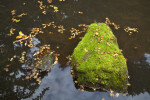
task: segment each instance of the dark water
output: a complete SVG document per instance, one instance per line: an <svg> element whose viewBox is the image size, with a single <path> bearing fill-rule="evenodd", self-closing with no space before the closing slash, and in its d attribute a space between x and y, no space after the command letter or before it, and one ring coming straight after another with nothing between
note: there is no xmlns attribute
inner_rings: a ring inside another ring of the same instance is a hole
<svg viewBox="0 0 150 100"><path fill-rule="evenodd" d="M37 0L0 0L0 61L0 100L16 100L25 99L29 100L33 99L38 100L38 99L47 100L101 100L103 97L106 100L111 100L115 99L120 100L149 100L150 98L150 37L150 30L149 26L150 20L150 0L93 0L67 0L64 2L58 2L58 0L53 0L53 4L59 8L59 12L55 13L50 11L48 11L46 15L42 14L41 10L38 6ZM86 91L82 92L77 90L74 85L72 77L70 73L70 66L66 66L67 61L66 56L71 55L78 42L80 41L79 37L85 34L78 35L75 39L68 39L71 35L70 30L73 26L73 28L77 28L78 24L89 24L95 21L100 22L104 22L106 17L113 21L122 27L118 30L114 30L112 26L112 28L114 33L118 39L119 46L123 51L124 56L128 59L127 63L130 77L129 81L131 85L128 89L128 95L124 97L121 93L118 98L114 98L109 95L109 92L90 92ZM3 70L5 65L10 64L9 59L14 55L20 56L22 51L27 51L27 57L32 58L33 53L38 50L40 46L45 44L51 44L51 49L60 54L59 61L51 70L50 72L42 74L42 81L40 85L34 80L26 80L25 78L28 72L27 68L27 63L21 65L16 58L9 67L9 71L7 72ZM44 33L39 35L35 37L33 42L35 46L34 48L29 48L19 45L14 45L13 42L19 31L21 31L25 34L28 34L33 27L42 28L42 23L46 24L53 21L54 21L56 25L63 25L66 30L65 30L63 34L57 32L57 29L49 28L43 29ZM27 13L28 15L22 17L20 23L15 23L11 21L12 16L11 13L12 10L17 10L18 13ZM134 34L130 36L123 29L127 26L139 28L139 32ZM11 27L16 28L15 35L11 37L7 36ZM78 11L82 11L84 14L78 14ZM49 34L49 31L53 32L53 34ZM48 5L45 0L41 0L43 1ZM25 5L22 4L25 3Z"/></svg>

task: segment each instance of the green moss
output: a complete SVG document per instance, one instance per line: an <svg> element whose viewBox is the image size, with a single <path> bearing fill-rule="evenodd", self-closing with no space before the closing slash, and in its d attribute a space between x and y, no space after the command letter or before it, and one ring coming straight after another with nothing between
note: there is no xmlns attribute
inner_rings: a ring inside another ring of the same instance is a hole
<svg viewBox="0 0 150 100"><path fill-rule="evenodd" d="M104 86L105 88L109 88L121 91L127 88L127 80L128 72L127 68L126 61L118 46L116 37L115 37L110 28L106 24L102 23L94 23L89 26L88 30L83 39L82 39L74 50L72 57L71 65L72 65L76 76L79 83L88 86L96 87L100 86Z"/></svg>

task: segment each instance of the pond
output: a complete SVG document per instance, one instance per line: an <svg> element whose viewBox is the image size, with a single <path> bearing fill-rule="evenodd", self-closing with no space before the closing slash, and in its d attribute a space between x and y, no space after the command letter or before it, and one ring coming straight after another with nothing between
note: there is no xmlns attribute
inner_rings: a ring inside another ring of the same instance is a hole
<svg viewBox="0 0 150 100"><path fill-rule="evenodd" d="M150 2L149 0L95 0L48 0L53 2L48 4L47 0L1 0L0 3L0 24L1 22L0 31L0 100L20 100L22 99L29 100L33 99L38 100L40 99L45 100L108 100L149 100L150 98L150 32L149 24L150 22L150 13L149 15L150 7L149 8ZM128 92L127 97L120 93L119 97L114 97L110 96L110 92L96 91L80 91L75 87L72 76L70 72L70 66L66 64L68 60L66 57L72 54L73 50L84 35L86 33L84 32L74 37L76 38L71 38L72 34L70 31L73 28L80 31L84 28L79 27L79 24L84 24L88 25L94 22L105 22L106 16L113 22L114 22L121 27L116 31L112 25L111 27L113 32L117 38L120 49L122 49L124 55L127 60L127 64L130 78L129 79L131 86L128 87ZM40 46L46 45L50 45L50 48L60 55L58 58L58 63L48 72L40 75L41 79L40 85L36 80L32 79L25 79L30 70L28 70L29 64L32 61L34 53L39 50ZM19 32L28 36L34 28L40 28L42 31L34 37L32 42L34 46L29 48L22 43L13 43L16 41L16 37L19 36ZM133 35L123 30L127 27L137 28L139 32L133 32ZM25 59L29 60L24 63L20 63L19 60L22 55L24 51L26 52ZM46 6L45 8L39 7L41 4ZM19 17L13 17L19 15ZM52 24L49 27L48 24ZM10 58L15 57L12 59Z"/></svg>

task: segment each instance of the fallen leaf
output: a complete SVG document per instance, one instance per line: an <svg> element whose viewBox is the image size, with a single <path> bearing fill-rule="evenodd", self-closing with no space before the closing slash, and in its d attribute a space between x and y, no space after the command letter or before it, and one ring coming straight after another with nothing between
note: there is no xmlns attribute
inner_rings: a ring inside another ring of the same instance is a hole
<svg viewBox="0 0 150 100"><path fill-rule="evenodd" d="M8 68L4 68L4 71L8 72L10 70Z"/></svg>
<svg viewBox="0 0 150 100"><path fill-rule="evenodd" d="M89 51L85 48L84 51L87 52Z"/></svg>
<svg viewBox="0 0 150 100"><path fill-rule="evenodd" d="M107 45L110 47L111 46L107 41Z"/></svg>
<svg viewBox="0 0 150 100"><path fill-rule="evenodd" d="M104 36L105 35L101 35L102 39Z"/></svg>
<svg viewBox="0 0 150 100"><path fill-rule="evenodd" d="M22 36L17 36L16 39L18 39L22 38Z"/></svg>
<svg viewBox="0 0 150 100"><path fill-rule="evenodd" d="M52 0L47 0L48 3L52 3Z"/></svg>
<svg viewBox="0 0 150 100"><path fill-rule="evenodd" d="M12 10L11 13L12 15L16 14L16 10Z"/></svg>
<svg viewBox="0 0 150 100"><path fill-rule="evenodd" d="M56 55L55 60L56 61L58 61L58 57Z"/></svg>
<svg viewBox="0 0 150 100"><path fill-rule="evenodd" d="M30 79L30 77L28 76L26 76L26 79Z"/></svg>
<svg viewBox="0 0 150 100"><path fill-rule="evenodd" d="M79 11L78 12L79 14L83 14L83 12Z"/></svg>
<svg viewBox="0 0 150 100"><path fill-rule="evenodd" d="M68 39L72 39L70 36Z"/></svg>
<svg viewBox="0 0 150 100"><path fill-rule="evenodd" d="M75 81L73 82L77 84L78 82L79 81Z"/></svg>
<svg viewBox="0 0 150 100"><path fill-rule="evenodd" d="M102 98L102 100L105 100L105 98Z"/></svg>
<svg viewBox="0 0 150 100"><path fill-rule="evenodd" d="M116 93L115 97L118 97L119 95L119 93Z"/></svg>

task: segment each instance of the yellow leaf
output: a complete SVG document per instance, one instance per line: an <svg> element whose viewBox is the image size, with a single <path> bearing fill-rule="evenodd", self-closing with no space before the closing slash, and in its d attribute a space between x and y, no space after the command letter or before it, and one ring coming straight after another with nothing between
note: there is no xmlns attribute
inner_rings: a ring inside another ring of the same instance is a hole
<svg viewBox="0 0 150 100"><path fill-rule="evenodd" d="M18 19L15 20L16 23L21 21L19 20L21 19L16 20Z"/></svg>
<svg viewBox="0 0 150 100"><path fill-rule="evenodd" d="M73 82L77 84L78 82L79 81L75 81Z"/></svg>
<svg viewBox="0 0 150 100"><path fill-rule="evenodd" d="M26 79L30 79L30 77L28 76L26 76Z"/></svg>
<svg viewBox="0 0 150 100"><path fill-rule="evenodd" d="M22 38L22 36L17 36L16 39L18 39Z"/></svg>
<svg viewBox="0 0 150 100"><path fill-rule="evenodd" d="M19 30L19 35L22 36L24 35L21 30L20 32Z"/></svg>

